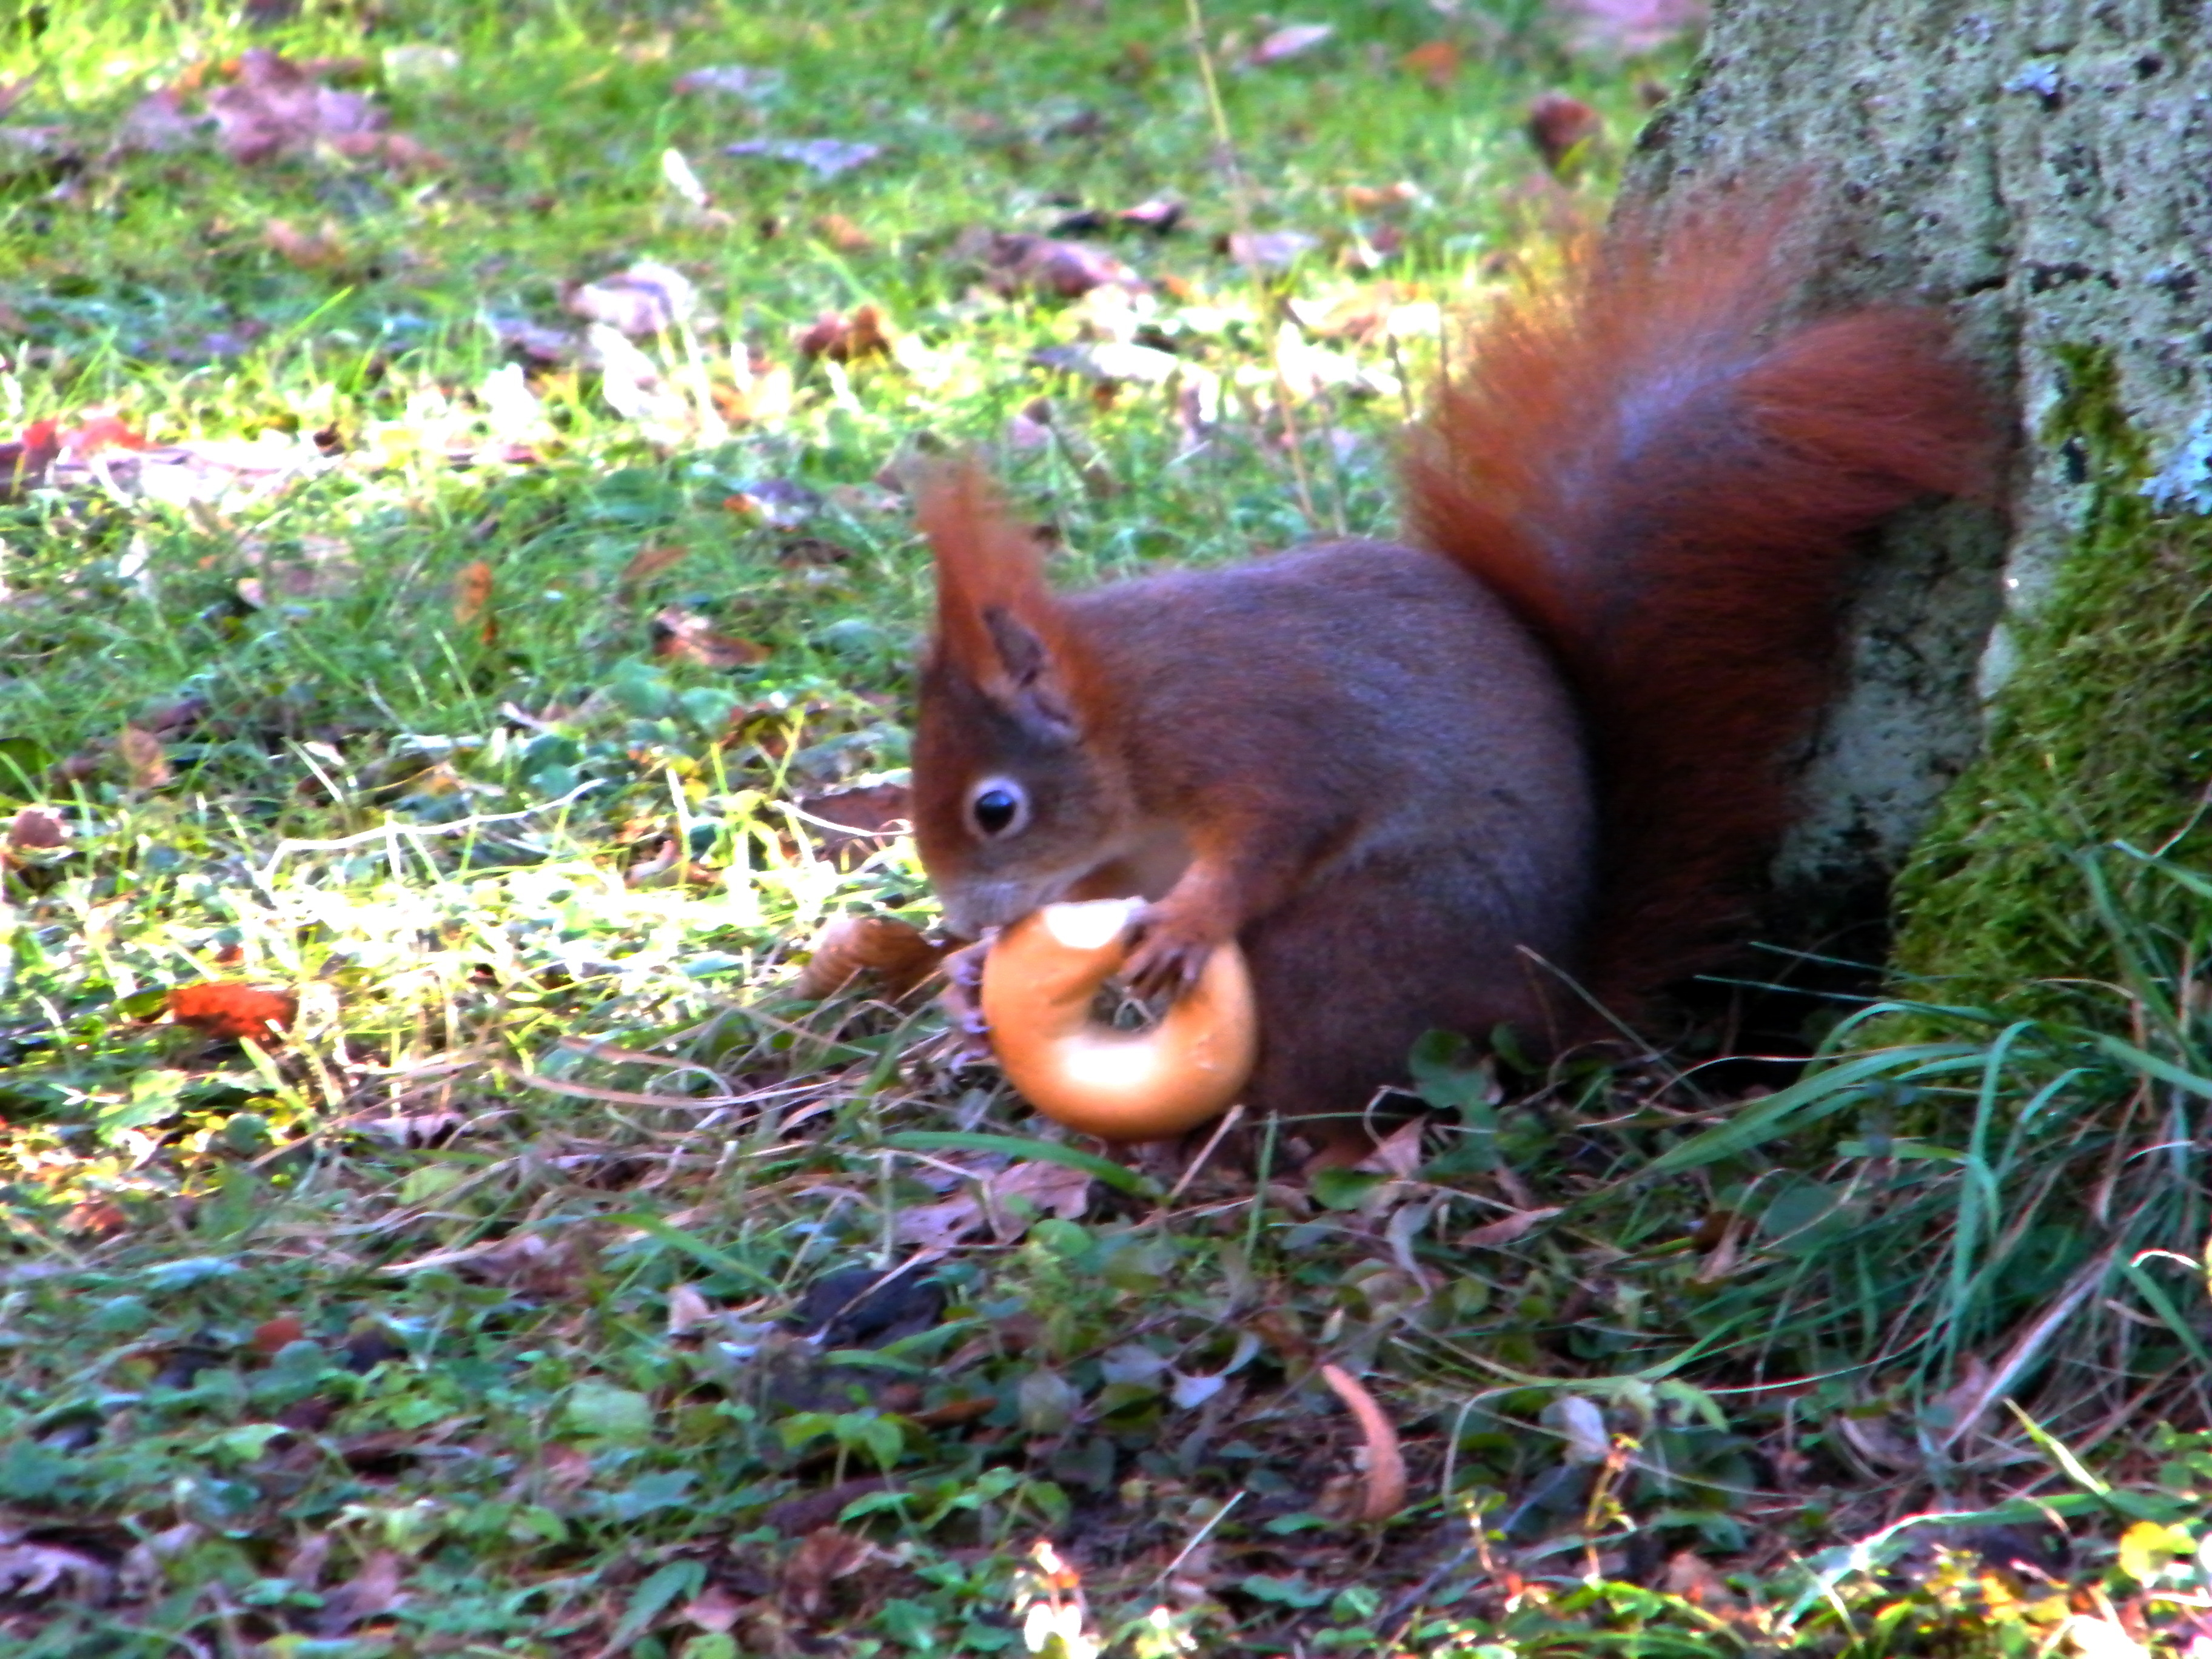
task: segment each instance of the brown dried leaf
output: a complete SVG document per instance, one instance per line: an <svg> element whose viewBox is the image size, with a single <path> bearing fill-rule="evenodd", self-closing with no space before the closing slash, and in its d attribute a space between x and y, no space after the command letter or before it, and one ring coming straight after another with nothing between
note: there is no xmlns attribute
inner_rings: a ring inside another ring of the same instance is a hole
<svg viewBox="0 0 2212 1659"><path fill-rule="evenodd" d="M1184 204L1173 198L1154 198L1117 211L1113 217L1121 223L1160 236L1168 235L1181 222L1186 210Z"/></svg>
<svg viewBox="0 0 2212 1659"><path fill-rule="evenodd" d="M1528 105L1525 129L1549 170L1557 176L1571 168L1605 131L1602 118L1593 106L1566 94L1553 90L1539 95Z"/></svg>
<svg viewBox="0 0 2212 1659"><path fill-rule="evenodd" d="M271 1357L289 1345L306 1339L306 1328L297 1315L282 1314L264 1322L256 1328L252 1336L252 1346L256 1352L265 1358Z"/></svg>
<svg viewBox="0 0 2212 1659"><path fill-rule="evenodd" d="M329 1638L342 1635L367 1620L393 1609L400 1602L401 1560L396 1551L378 1550L368 1556L355 1578L327 1593L316 1624L319 1633Z"/></svg>
<svg viewBox="0 0 2212 1659"><path fill-rule="evenodd" d="M287 262L303 270L330 270L343 265L348 253L333 227L326 225L320 232L304 232L283 217L272 217L264 225L263 241Z"/></svg>
<svg viewBox="0 0 2212 1659"><path fill-rule="evenodd" d="M135 726L125 726L118 738L117 748L126 769L129 787L137 792L149 792L167 786L173 775L158 736Z"/></svg>
<svg viewBox="0 0 2212 1659"><path fill-rule="evenodd" d="M831 919L814 938L811 957L793 984L793 994L810 1001L832 995L864 973L874 975L884 995L894 1001L921 984L933 974L944 951L909 924L893 918L848 914Z"/></svg>
<svg viewBox="0 0 2212 1659"><path fill-rule="evenodd" d="M1472 1229L1457 1241L1459 1249L1498 1248L1516 1242L1544 1221L1562 1212L1560 1206L1549 1206L1512 1212L1497 1220Z"/></svg>
<svg viewBox="0 0 2212 1659"><path fill-rule="evenodd" d="M755 642L718 632L704 618L675 605L658 612L650 623L653 654L661 659L692 662L706 667L726 671L756 665L769 659L769 648Z"/></svg>
<svg viewBox="0 0 2212 1659"><path fill-rule="evenodd" d="M251 166L312 149L319 143L373 136L385 118L359 94L338 91L320 83L314 72L321 64L292 63L274 52L257 47L240 55L237 82L209 94L208 106L216 121L223 148L234 161Z"/></svg>
<svg viewBox="0 0 2212 1659"><path fill-rule="evenodd" d="M1417 1117L1399 1127L1382 1139L1375 1149L1354 1166L1359 1170L1384 1175L1403 1180L1413 1178L1422 1163L1421 1138L1425 1124Z"/></svg>
<svg viewBox="0 0 2212 1659"><path fill-rule="evenodd" d="M627 589L634 587L682 562L688 556L689 549L677 544L660 544L642 549L627 563L618 580L618 587Z"/></svg>
<svg viewBox="0 0 2212 1659"><path fill-rule="evenodd" d="M799 823L818 856L842 870L850 870L896 839L910 832L910 796L905 785L881 784L801 797L795 804L805 817Z"/></svg>
<svg viewBox="0 0 2212 1659"><path fill-rule="evenodd" d="M82 1603L96 1606L106 1601L113 1588L113 1574L96 1559L68 1547L24 1540L11 1529L0 1533L0 1595L26 1600L40 1595L67 1580L70 1594Z"/></svg>
<svg viewBox="0 0 2212 1659"><path fill-rule="evenodd" d="M815 322L793 332L792 344L800 356L808 359L823 358L842 363L870 356L889 355L893 339L881 310L873 305L861 305L848 314L829 310L819 313Z"/></svg>
<svg viewBox="0 0 2212 1659"><path fill-rule="evenodd" d="M867 1540L842 1532L834 1526L824 1526L808 1534L784 1565L778 1595L791 1612L811 1621L826 1609L830 1583L860 1570L876 1553Z"/></svg>
<svg viewBox="0 0 2212 1659"><path fill-rule="evenodd" d="M72 1206L63 1217L63 1230L70 1234L104 1237L110 1237L126 1230L129 1224L128 1215L111 1200L95 1199L82 1201Z"/></svg>
<svg viewBox="0 0 2212 1659"><path fill-rule="evenodd" d="M992 239L986 256L998 287L1006 292L1026 291L1073 300L1102 287L1117 286L1135 293L1145 291L1147 286L1131 269L1109 252L1079 243L1024 234L1000 234Z"/></svg>
<svg viewBox="0 0 2212 1659"><path fill-rule="evenodd" d="M714 1307L696 1286L680 1283L669 1291L666 1306L666 1327L670 1336L681 1336L713 1322L715 1316Z"/></svg>
<svg viewBox="0 0 2212 1659"><path fill-rule="evenodd" d="M1715 1567L1692 1551L1682 1550L1667 1561L1661 1586L1668 1593L1678 1595L1694 1606L1717 1610L1734 1610L1741 1605L1735 1594Z"/></svg>
<svg viewBox="0 0 2212 1659"><path fill-rule="evenodd" d="M695 1627L713 1633L725 1633L732 1628L742 1611L742 1605L725 1589L717 1585L708 1585L679 1611L678 1617Z"/></svg>
<svg viewBox="0 0 2212 1659"><path fill-rule="evenodd" d="M1409 50L1400 60L1401 68L1426 82L1433 88L1441 91L1447 88L1458 74L1462 64L1462 52L1456 43L1439 38Z"/></svg>
<svg viewBox="0 0 2212 1659"><path fill-rule="evenodd" d="M481 640L487 647L495 642L498 626L490 609L495 590L494 572L488 562L478 559L464 567L457 574L453 587L453 616L457 625L465 628L478 625Z"/></svg>
<svg viewBox="0 0 2212 1659"><path fill-rule="evenodd" d="M855 255L875 252L876 243L857 224L842 214L830 213L821 216L814 222L813 228L816 234L842 253Z"/></svg>
<svg viewBox="0 0 2212 1659"><path fill-rule="evenodd" d="M1334 1363L1320 1366L1319 1375L1352 1413L1364 1436L1366 1455L1364 1498L1359 1510L1360 1518L1372 1522L1389 1519L1403 1509L1407 1490L1406 1469L1399 1439L1394 1426L1364 1386Z"/></svg>
<svg viewBox="0 0 2212 1659"><path fill-rule="evenodd" d="M59 813L51 807L33 805L21 808L10 823L6 840L9 848L21 850L56 848L64 845L68 838L67 825Z"/></svg>
<svg viewBox="0 0 2212 1659"><path fill-rule="evenodd" d="M205 981L170 990L167 1010L172 1020L215 1038L234 1040L250 1038L264 1042L291 1027L297 1016L297 1000L291 993L234 981Z"/></svg>

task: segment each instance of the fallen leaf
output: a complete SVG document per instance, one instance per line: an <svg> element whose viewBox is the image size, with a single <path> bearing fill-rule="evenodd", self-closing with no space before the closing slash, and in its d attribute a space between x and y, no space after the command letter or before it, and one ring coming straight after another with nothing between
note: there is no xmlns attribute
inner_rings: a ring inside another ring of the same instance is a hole
<svg viewBox="0 0 2212 1659"><path fill-rule="evenodd" d="M127 1230L129 1220L127 1214L112 1200L104 1199L85 1200L73 1206L63 1215L63 1230L73 1235L107 1237Z"/></svg>
<svg viewBox="0 0 2212 1659"><path fill-rule="evenodd" d="M1310 52L1332 38L1336 32L1334 24L1294 24L1279 27L1261 39L1246 56L1245 62L1255 68L1270 66Z"/></svg>
<svg viewBox="0 0 2212 1659"><path fill-rule="evenodd" d="M64 846L68 839L67 824L59 813L51 807L33 805L21 808L10 822L7 836L9 848L20 850L50 849Z"/></svg>
<svg viewBox="0 0 2212 1659"><path fill-rule="evenodd" d="M795 995L811 1001L832 995L864 974L876 977L886 999L896 1000L930 977L944 951L911 925L894 918L848 914L833 918L818 932L811 945L811 957L792 986Z"/></svg>
<svg viewBox="0 0 2212 1659"><path fill-rule="evenodd" d="M666 659L692 662L710 668L726 671L757 665L770 657L768 647L716 631L706 619L674 605L657 612L650 625L653 655Z"/></svg>
<svg viewBox="0 0 2212 1659"><path fill-rule="evenodd" d="M366 1558L355 1578L326 1593L315 1622L319 1633L330 1638L342 1635L365 1621L392 1610L400 1603L401 1560L397 1552L379 1549Z"/></svg>
<svg viewBox="0 0 2212 1659"><path fill-rule="evenodd" d="M265 1321L255 1328L251 1343L256 1352L265 1358L272 1357L289 1344L306 1339L306 1328L297 1315L282 1314Z"/></svg>
<svg viewBox="0 0 2212 1659"><path fill-rule="evenodd" d="M794 803L802 815L800 824L817 854L841 871L849 870L900 836L910 833L910 795L904 785L881 784L805 796Z"/></svg>
<svg viewBox="0 0 2212 1659"><path fill-rule="evenodd" d="M272 217L264 225L263 240L270 249L296 268L307 270L329 270L344 264L348 255L333 227L326 225L321 232L304 232L283 217Z"/></svg>
<svg viewBox="0 0 2212 1659"><path fill-rule="evenodd" d="M1363 1434L1366 1455L1364 1497L1358 1514L1362 1520L1378 1522L1395 1516L1404 1506L1407 1490L1406 1469L1398 1436L1389 1419L1364 1385L1334 1363L1321 1365L1318 1374L1351 1412Z"/></svg>
<svg viewBox="0 0 2212 1659"><path fill-rule="evenodd" d="M149 792L166 787L172 780L172 773L158 736L135 726L126 725L118 738L117 749L126 767L129 787L137 792Z"/></svg>
<svg viewBox="0 0 2212 1659"><path fill-rule="evenodd" d="M1091 1179L1085 1172L1042 1160L1018 1162L999 1170L979 1173L960 1194L936 1204L902 1206L893 1219L896 1239L924 1249L948 1249L987 1227L1000 1243L1012 1243L1024 1235L1036 1218L1044 1214L1077 1221L1087 1212ZM1020 1207L1008 1206L1010 1198L1024 1200Z"/></svg>
<svg viewBox="0 0 2212 1659"><path fill-rule="evenodd" d="M779 1586L779 1595L791 1612L811 1621L825 1611L830 1583L857 1571L872 1558L875 1548L866 1539L824 1526L807 1534L784 1565Z"/></svg>
<svg viewBox="0 0 2212 1659"><path fill-rule="evenodd" d="M986 255L996 286L1006 293L1024 291L1074 300L1109 284L1138 293L1147 287L1132 270L1109 252L1080 243L1024 234L1006 234L993 237Z"/></svg>
<svg viewBox="0 0 2212 1659"><path fill-rule="evenodd" d="M1358 1170L1408 1180L1414 1176L1422 1164L1421 1137L1425 1124L1417 1117L1406 1122L1386 1136L1371 1152L1353 1165Z"/></svg>
<svg viewBox="0 0 2212 1659"><path fill-rule="evenodd" d="M791 343L802 357L846 362L872 356L889 355L893 343L880 310L872 305L861 305L848 314L824 310L811 324L793 331Z"/></svg>
<svg viewBox="0 0 2212 1659"><path fill-rule="evenodd" d="M617 586L622 589L632 588L682 562L688 556L689 549L678 544L659 544L642 549L629 561L618 579Z"/></svg>
<svg viewBox="0 0 2212 1659"><path fill-rule="evenodd" d="M252 165L312 149L319 143L349 138L374 140L384 118L364 97L321 85L306 65L295 64L265 48L252 48L240 56L237 82L210 94L207 102L225 149L238 163Z"/></svg>
<svg viewBox="0 0 2212 1659"><path fill-rule="evenodd" d="M1183 203L1171 198L1156 198L1115 212L1115 217L1119 222L1161 236L1170 234L1180 222L1186 210Z"/></svg>
<svg viewBox="0 0 2212 1659"><path fill-rule="evenodd" d="M857 224L842 214L830 213L817 217L812 225L815 234L839 252L854 256L874 252L877 245Z"/></svg>
<svg viewBox="0 0 2212 1659"><path fill-rule="evenodd" d="M1511 1212L1499 1219L1470 1230L1457 1241L1458 1249L1498 1248L1518 1240L1542 1222L1562 1212L1560 1206L1550 1206Z"/></svg>
<svg viewBox="0 0 2212 1659"><path fill-rule="evenodd" d="M666 1304L666 1328L670 1336L682 1336L713 1322L715 1316L714 1307L696 1287L687 1284L680 1284L669 1290Z"/></svg>
<svg viewBox="0 0 2212 1659"><path fill-rule="evenodd" d="M1434 40L1410 50L1399 60L1401 69L1421 78L1433 88L1441 91L1447 88L1458 74L1462 64L1462 52L1455 43L1444 40Z"/></svg>
<svg viewBox="0 0 2212 1659"><path fill-rule="evenodd" d="M1691 1550L1678 1551L1666 1563L1660 1587L1668 1593L1680 1597L1695 1606L1707 1608L1734 1609L1740 1605L1738 1598L1716 1568Z"/></svg>
<svg viewBox="0 0 2212 1659"><path fill-rule="evenodd" d="M696 288L680 272L656 261L640 261L620 271L592 283L572 285L564 291L562 304L570 313L635 338L655 334L690 320L698 308Z"/></svg>
<svg viewBox="0 0 2212 1659"><path fill-rule="evenodd" d="M293 994L235 981L207 981L173 988L168 994L167 1008L171 1019L212 1037L233 1040L252 1038L264 1042L291 1027L297 1016L297 999Z"/></svg>
<svg viewBox="0 0 2212 1659"><path fill-rule="evenodd" d="M799 163L826 181L880 156L883 148L872 143L824 138L801 140L758 140L740 142L726 146L725 154L738 156L758 156Z"/></svg>
<svg viewBox="0 0 2212 1659"><path fill-rule="evenodd" d="M453 613L455 623L461 628L478 627L482 642L489 647L496 641L497 622L490 609L495 588L494 573L487 561L477 560L464 567L455 578L453 588Z"/></svg>
<svg viewBox="0 0 2212 1659"><path fill-rule="evenodd" d="M1526 131L1548 169L1556 175L1569 168L1603 132L1603 120L1591 106L1565 93L1551 90L1531 100L1526 117Z"/></svg>
<svg viewBox="0 0 2212 1659"><path fill-rule="evenodd" d="M742 1606L726 1590L716 1585L709 1585L679 1610L679 1617L695 1627L713 1633L725 1633L732 1628L742 1611Z"/></svg>
<svg viewBox="0 0 2212 1659"><path fill-rule="evenodd" d="M25 1600L40 1595L66 1580L72 1596L83 1605L96 1606L106 1601L113 1586L113 1575L106 1566L91 1556L67 1547L25 1540L20 1533L11 1528L0 1532L0 1594Z"/></svg>

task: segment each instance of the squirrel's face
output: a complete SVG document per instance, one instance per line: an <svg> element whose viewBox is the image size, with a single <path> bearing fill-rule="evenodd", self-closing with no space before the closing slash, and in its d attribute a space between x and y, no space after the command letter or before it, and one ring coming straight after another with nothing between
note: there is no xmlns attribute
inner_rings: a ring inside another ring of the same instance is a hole
<svg viewBox="0 0 2212 1659"><path fill-rule="evenodd" d="M1086 744L1075 712L1043 671L1032 639L1003 619L992 631L1015 661L1016 672L990 674L988 685L939 651L924 667L914 754L911 807L918 852L943 904L949 931L964 937L1012 922L1042 905L1059 901L1087 874L1118 855L1133 814L1126 782Z"/></svg>

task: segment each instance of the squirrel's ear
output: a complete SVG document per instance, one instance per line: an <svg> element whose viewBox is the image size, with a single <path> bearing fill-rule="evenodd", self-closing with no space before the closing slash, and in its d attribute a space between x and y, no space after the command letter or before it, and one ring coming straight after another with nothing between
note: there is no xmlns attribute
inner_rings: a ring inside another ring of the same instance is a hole
<svg viewBox="0 0 2212 1659"><path fill-rule="evenodd" d="M993 605L985 608L982 619L1003 672L1003 684L984 683L985 689L1018 718L1046 735L1071 739L1078 731L1068 677L1058 669L1053 653L1043 639L1007 609Z"/></svg>
<svg viewBox="0 0 2212 1659"><path fill-rule="evenodd" d="M939 596L932 661L957 672L1014 716L1045 735L1064 738L1075 734L1086 659L1066 623L1065 615L1043 580L1040 552L1033 538L1010 520L978 467L963 461L938 469L925 479L917 495L917 517L934 555Z"/></svg>

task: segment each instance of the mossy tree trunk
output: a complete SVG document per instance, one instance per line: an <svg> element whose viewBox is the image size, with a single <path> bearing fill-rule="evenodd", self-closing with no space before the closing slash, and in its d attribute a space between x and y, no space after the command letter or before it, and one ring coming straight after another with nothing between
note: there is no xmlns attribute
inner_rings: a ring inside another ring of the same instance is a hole
<svg viewBox="0 0 2212 1659"><path fill-rule="evenodd" d="M1824 280L1838 296L1915 296L1949 307L2020 421L2002 522L1956 507L1925 514L1889 534L1859 603L1848 665L1850 683L1813 762L1810 816L1784 865L1790 884L1836 889L1892 872L1934 814L1939 796L1982 747L1985 694L2012 676L2023 623L2030 638L2069 551L2091 544L2102 477L2081 440L2055 427L2085 360L2110 364L2117 407L2137 435L2136 452L2183 495L2208 487L2201 453L2212 445L2212 5L2179 0L1719 0L1698 72L1647 131L1629 179L1630 198L1664 197L1706 182L1810 169L1823 188Z"/></svg>

